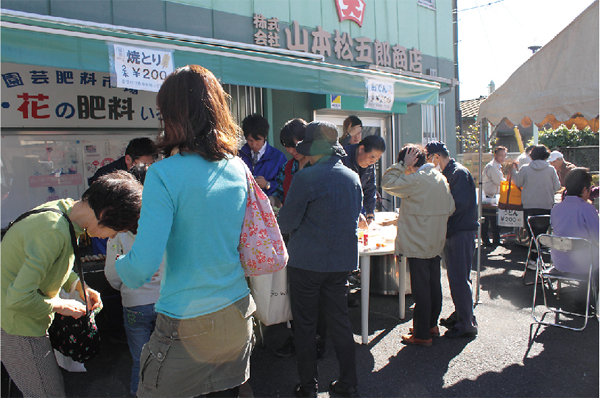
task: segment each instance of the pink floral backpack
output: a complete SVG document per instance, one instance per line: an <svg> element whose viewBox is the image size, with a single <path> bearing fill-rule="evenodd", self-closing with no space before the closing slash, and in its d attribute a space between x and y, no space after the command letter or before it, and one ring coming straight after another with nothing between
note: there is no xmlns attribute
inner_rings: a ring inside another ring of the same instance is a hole
<svg viewBox="0 0 600 398"><path fill-rule="evenodd" d="M275 216L267 196L258 185L246 164L239 158L244 167L248 185L248 194L244 219L238 249L242 266L247 277L269 274L283 269L286 265L289 257Z"/></svg>

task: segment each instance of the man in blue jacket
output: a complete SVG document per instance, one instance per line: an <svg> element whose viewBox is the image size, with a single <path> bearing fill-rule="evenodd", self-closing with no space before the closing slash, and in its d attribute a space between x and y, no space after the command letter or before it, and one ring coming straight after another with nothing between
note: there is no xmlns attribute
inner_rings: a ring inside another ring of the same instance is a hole
<svg viewBox="0 0 600 398"><path fill-rule="evenodd" d="M312 122L306 126L305 139L297 144L296 151L310 158L311 167L303 169L295 174L286 199L286 203L279 212L278 221L282 233L292 233L287 247L290 257L287 265L294 329L294 337L300 382L293 391L296 396L317 397L317 361L316 338L318 310L322 305L333 341L340 369L339 379L330 383L330 392L344 396L358 396L355 345L348 314L346 285L349 272L355 270L358 264L358 248L357 227L362 201L362 194L358 175L343 165L341 159L345 152L337 140L338 135L336 126L326 122Z"/></svg>
<svg viewBox="0 0 600 398"><path fill-rule="evenodd" d="M267 120L262 116L258 114L254 114L246 117L242 122L242 129L247 143L243 146L239 152L239 156L246 164L251 171L257 183L267 196L272 196L277 187L277 177L282 165L287 162L287 158L282 152L268 144L266 140L269 130L269 125Z"/></svg>
<svg viewBox="0 0 600 398"><path fill-rule="evenodd" d="M475 237L478 227L475 183L469 171L463 166L450 157L444 142L436 142L426 144L427 160L441 169L449 184L456 208L455 212L449 217L444 252L444 258L447 268L447 272L452 298L456 311L448 318L440 320L440 324L449 329L444 336L450 338L458 338L462 337L473 338L477 333L477 323L473 311L473 304L471 280L471 275L472 260L475 247Z"/></svg>

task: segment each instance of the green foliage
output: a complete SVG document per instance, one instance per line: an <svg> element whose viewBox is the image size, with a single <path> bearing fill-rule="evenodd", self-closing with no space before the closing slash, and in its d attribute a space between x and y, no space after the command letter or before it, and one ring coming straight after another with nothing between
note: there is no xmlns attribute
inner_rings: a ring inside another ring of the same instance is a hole
<svg viewBox="0 0 600 398"><path fill-rule="evenodd" d="M456 126L456 136L463 145L463 151L467 153L477 153L479 150L479 140L480 136L479 131L479 125L471 125L460 135L460 127ZM483 153L490 152L497 141L497 137L489 142L484 142L482 147Z"/></svg>
<svg viewBox="0 0 600 398"><path fill-rule="evenodd" d="M578 130L574 124L569 130L564 124L555 129L546 129L539 132L538 143L547 146L549 149L584 146L599 146L599 133L591 130L589 126L587 126L582 130ZM532 138L527 144L532 146L533 142Z"/></svg>

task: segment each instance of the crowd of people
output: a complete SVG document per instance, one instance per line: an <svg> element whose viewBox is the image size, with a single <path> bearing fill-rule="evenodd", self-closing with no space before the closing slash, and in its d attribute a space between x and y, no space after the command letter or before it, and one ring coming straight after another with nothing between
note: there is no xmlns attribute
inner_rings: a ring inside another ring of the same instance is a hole
<svg viewBox="0 0 600 398"><path fill-rule="evenodd" d="M77 233L108 240L105 274L111 285L121 292L126 335L133 361L130 390L131 396L149 397L180 396L237 397L250 376L250 360L254 345L253 316L256 308L239 260L238 245L248 194L244 162L278 211L278 225L286 238L289 260L287 267L293 325L292 344L297 357L299 382L293 389L294 396L316 397L318 389L317 363L329 332L339 364L339 377L329 384L329 391L342 396L359 396L355 344L348 314L348 277L358 266L358 229L374 222L377 193L376 165L386 150L384 139L377 135L362 136L362 122L356 115L346 118L341 134L333 123L293 119L280 130L280 140L291 159L267 142L269 123L261 114L248 115L241 124L245 145L229 109L226 93L210 70L190 64L168 75L157 96L163 132L155 143L146 139L131 142L124 157L96 174L80 200L63 199L40 206L61 210L73 223ZM443 142L431 142L424 147L408 143L399 152L395 163L383 173L380 189L400 198L396 254L407 257L415 306L412 327L401 339L406 344L430 347L444 326L446 338L475 338L479 330L472 299L471 268L478 227L476 189L472 174L452 157ZM55 313L77 318L102 305L99 293L80 283L72 271L74 252L65 218L53 212L31 215L11 227L2 241L1 300L2 362L24 396L65 396L63 382L47 333ZM525 215L551 214L554 233L583 237L598 245L598 214L587 201L592 193L591 178L586 169L573 167L561 157L540 144L528 149L506 177L502 174L507 148L496 147L493 160L484 168L483 189L486 195L495 196L507 176L522 190ZM442 298L440 261L444 256L454 311L441 320ZM88 303L59 298L59 289L87 292ZM575 264L553 253L557 269L574 273L586 260ZM490 218L490 224L493 244L501 244L498 226ZM554 207L554 195L563 185L566 198ZM489 245L488 229L482 225L483 245ZM164 158L155 163L159 151Z"/></svg>

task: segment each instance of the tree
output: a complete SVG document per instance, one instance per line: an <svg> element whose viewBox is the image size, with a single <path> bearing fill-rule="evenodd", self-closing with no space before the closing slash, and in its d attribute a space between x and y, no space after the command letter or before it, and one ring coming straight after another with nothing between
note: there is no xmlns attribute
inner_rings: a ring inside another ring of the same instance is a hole
<svg viewBox="0 0 600 398"><path fill-rule="evenodd" d="M582 130L578 130L574 124L570 129L563 124L556 129L545 129L539 132L538 139L538 143L542 144L551 149L584 146L599 146L599 133L591 130L589 126L587 126ZM533 139L531 139L528 144L533 145Z"/></svg>
<svg viewBox="0 0 600 398"><path fill-rule="evenodd" d="M461 134L459 125L456 127L457 135L458 140L462 143L463 152L470 153L477 153L479 150L479 140L480 136L479 129L479 124L471 125L465 130ZM484 141L482 148L483 153L491 152L493 146L497 141L497 137L494 137L490 142Z"/></svg>

